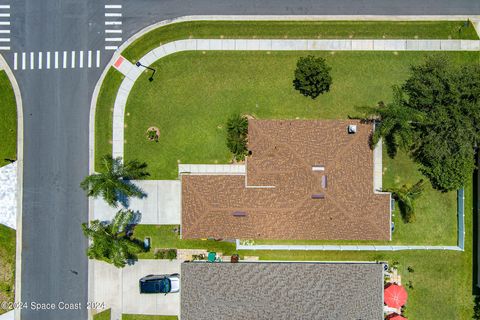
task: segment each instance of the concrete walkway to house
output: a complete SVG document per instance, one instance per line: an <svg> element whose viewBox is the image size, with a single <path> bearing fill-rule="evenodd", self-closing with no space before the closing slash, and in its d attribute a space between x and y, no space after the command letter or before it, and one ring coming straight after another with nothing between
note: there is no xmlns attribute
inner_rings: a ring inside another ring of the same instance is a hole
<svg viewBox="0 0 480 320"><path fill-rule="evenodd" d="M350 39L316 40L300 39L296 40L282 39L187 39L174 41L160 46L148 53L140 59L142 65L149 66L159 59L171 54L184 51L205 51L209 50L226 51L480 51L480 40L422 40L418 39L404 40L364 40ZM118 91L114 105L113 122L113 131L112 148L114 157L123 157L124 151L124 118L127 99L135 82L146 69L142 67L138 67L119 55L112 65L126 76Z"/></svg>
<svg viewBox="0 0 480 320"><path fill-rule="evenodd" d="M127 208L140 213L137 222L138 224L177 225L181 223L181 185L179 180L137 180L139 181L131 181L145 192L146 196L142 199L134 198L130 198ZM112 208L100 197L93 201L93 218L102 221L110 221L115 215L120 208Z"/></svg>

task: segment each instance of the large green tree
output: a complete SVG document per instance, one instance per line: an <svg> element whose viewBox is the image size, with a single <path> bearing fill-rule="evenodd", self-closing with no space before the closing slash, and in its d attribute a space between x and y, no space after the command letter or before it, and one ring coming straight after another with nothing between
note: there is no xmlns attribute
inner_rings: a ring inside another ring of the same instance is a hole
<svg viewBox="0 0 480 320"><path fill-rule="evenodd" d="M89 258L104 261L113 265L119 268L123 268L130 259L137 260L137 254L145 251L143 244L140 240L133 239L126 234L127 227L132 221L134 217L134 213L130 210L120 210L110 223L104 223L98 220L91 221L89 225L83 222L82 227L84 235L92 241L88 249L87 254Z"/></svg>
<svg viewBox="0 0 480 320"><path fill-rule="evenodd" d="M442 55L433 55L426 58L423 64L411 67L411 74L400 89L400 97L385 110L378 109L374 112L380 115L381 124L378 131L374 135L374 140L384 137L393 141L405 147L413 158L420 166L420 170L430 181L435 189L442 191L451 191L462 187L471 176L475 167L474 160L474 150L478 143L480 132L480 65L465 65L461 67L456 67Z"/></svg>
<svg viewBox="0 0 480 320"><path fill-rule="evenodd" d="M105 155L102 160L103 167L101 173L96 173L86 177L81 183L80 187L87 192L88 196L95 197L101 196L110 206L117 207L120 202L130 197L143 197L144 195L143 191L133 184L130 180L143 178L149 175L146 169L146 163L141 163L135 160L128 161L123 165L121 157L114 158L110 155Z"/></svg>
<svg viewBox="0 0 480 320"><path fill-rule="evenodd" d="M324 58L309 55L309 56L299 58L295 72L293 82L294 88L304 95L312 98L313 99L317 98L319 95L329 91L332 84L332 78L330 74L331 69L326 63Z"/></svg>

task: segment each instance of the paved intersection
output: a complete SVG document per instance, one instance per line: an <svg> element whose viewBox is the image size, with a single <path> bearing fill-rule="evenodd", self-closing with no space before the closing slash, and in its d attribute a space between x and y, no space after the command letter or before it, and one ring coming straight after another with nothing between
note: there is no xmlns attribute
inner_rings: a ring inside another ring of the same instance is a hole
<svg viewBox="0 0 480 320"><path fill-rule="evenodd" d="M288 15L362 14L480 14L480 2L476 0L435 0L419 1L415 0L395 1L373 0L325 0L321 1L301 0L248 0L244 1L226 0L114 0L0 0L0 40L0 50L12 67L17 52L17 68L15 72L22 94L24 109L24 166L22 280L21 301L57 303L61 301L87 304L87 260L85 253L87 242L81 233L80 224L87 221L87 200L78 183L88 172L88 131L89 109L92 92L103 68L109 60L114 48L141 29L155 22L184 15L205 14L259 14ZM87 319L87 310L52 310L38 311L23 309L21 318L26 320ZM99 68L80 67L79 52L98 51L101 57ZM55 52L59 52L59 68L55 69ZM50 70L45 62L50 51ZM123 5L116 10L105 5ZM40 51L42 55L42 70L40 67ZM72 64L73 51L76 58ZM21 67L25 60L25 70Z"/></svg>

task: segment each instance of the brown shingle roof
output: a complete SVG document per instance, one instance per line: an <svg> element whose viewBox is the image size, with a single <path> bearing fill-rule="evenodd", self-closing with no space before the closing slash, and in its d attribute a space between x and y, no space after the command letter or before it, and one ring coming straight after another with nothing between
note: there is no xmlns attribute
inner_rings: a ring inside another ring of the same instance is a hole
<svg viewBox="0 0 480 320"><path fill-rule="evenodd" d="M182 175L182 238L272 239L321 239L330 240L345 239L390 240L390 196L386 194L375 194L373 186L373 153L368 143L373 127L355 120L341 121L332 120L249 120L249 149L253 154L247 158L247 175ZM348 124L357 124L357 134L347 134ZM313 171L311 166L323 166L325 171ZM245 216L233 216L234 211L241 211Z"/></svg>

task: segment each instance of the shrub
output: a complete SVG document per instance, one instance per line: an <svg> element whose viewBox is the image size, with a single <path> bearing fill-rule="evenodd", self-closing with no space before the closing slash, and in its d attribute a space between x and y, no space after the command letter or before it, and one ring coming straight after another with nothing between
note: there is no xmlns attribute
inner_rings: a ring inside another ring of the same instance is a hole
<svg viewBox="0 0 480 320"><path fill-rule="evenodd" d="M323 93L328 92L332 83L332 79L330 73L331 68L327 65L325 59L309 55L309 56L300 58L297 63L297 67L295 71L294 88L304 95L314 99Z"/></svg>
<svg viewBox="0 0 480 320"><path fill-rule="evenodd" d="M248 120L246 117L239 114L237 114L230 118L227 122L227 146L232 153L237 161L243 161L248 152L247 147L248 124Z"/></svg>
<svg viewBox="0 0 480 320"><path fill-rule="evenodd" d="M172 260L176 259L177 255L177 250L175 249L156 249L154 253L154 258L157 259L165 259Z"/></svg>

